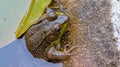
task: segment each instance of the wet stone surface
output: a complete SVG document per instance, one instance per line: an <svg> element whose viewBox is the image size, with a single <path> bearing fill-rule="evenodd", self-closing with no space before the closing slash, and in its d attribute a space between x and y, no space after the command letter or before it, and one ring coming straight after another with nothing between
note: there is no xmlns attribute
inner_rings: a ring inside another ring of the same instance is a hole
<svg viewBox="0 0 120 67"><path fill-rule="evenodd" d="M111 22L111 1L109 0L68 0L64 1L62 0L65 7L66 7L66 11L67 13L70 17L70 23L71 25L69 29L70 29L71 33L70 38L72 43L70 44L74 45L78 45L81 47L75 50L77 51L74 51L80 53L77 56L71 57L71 59L65 62L63 66L66 67L74 67L72 66L79 67L118 67L119 59L119 53L117 49L116 42L116 41L113 35L114 32L112 23ZM71 62L71 64L66 64L69 62Z"/></svg>

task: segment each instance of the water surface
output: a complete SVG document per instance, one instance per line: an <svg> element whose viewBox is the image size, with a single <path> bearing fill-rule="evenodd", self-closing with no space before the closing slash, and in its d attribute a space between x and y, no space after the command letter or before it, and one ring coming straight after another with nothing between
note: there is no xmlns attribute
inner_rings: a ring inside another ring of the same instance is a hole
<svg viewBox="0 0 120 67"><path fill-rule="evenodd" d="M0 48L0 67L62 67L62 64L61 63L57 64L49 63L42 59L38 59L33 57L29 51L28 51L26 46L25 43L24 38L20 39L18 39L9 44L9 45L2 48Z"/></svg>
<svg viewBox="0 0 120 67"><path fill-rule="evenodd" d="M27 10L29 7L31 0L0 0L0 48L7 45L11 42L15 40L16 38L15 39L15 34L14 34L21 20L27 11Z"/></svg>

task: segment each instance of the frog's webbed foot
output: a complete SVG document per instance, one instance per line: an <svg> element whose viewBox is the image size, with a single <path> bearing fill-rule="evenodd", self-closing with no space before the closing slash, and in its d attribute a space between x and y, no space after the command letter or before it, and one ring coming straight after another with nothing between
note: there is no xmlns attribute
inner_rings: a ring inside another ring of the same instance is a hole
<svg viewBox="0 0 120 67"><path fill-rule="evenodd" d="M52 47L48 50L47 57L52 60L64 60L68 58L73 55L75 55L75 53L69 53L76 48L78 47L76 46L73 47L67 51L66 52L66 47L65 50L63 52L59 51L58 51L53 47Z"/></svg>

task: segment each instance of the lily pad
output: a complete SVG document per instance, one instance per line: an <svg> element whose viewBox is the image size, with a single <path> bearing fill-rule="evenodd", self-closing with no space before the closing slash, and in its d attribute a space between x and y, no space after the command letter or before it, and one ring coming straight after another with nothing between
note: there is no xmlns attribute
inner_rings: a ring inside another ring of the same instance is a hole
<svg viewBox="0 0 120 67"><path fill-rule="evenodd" d="M46 8L51 2L51 0L32 0L31 3L31 4L27 13L23 18L19 25L19 26L16 31L15 33L16 37L17 38L18 38L23 34L27 31L25 30L29 30L28 29L31 25L35 23L35 22L44 12Z"/></svg>

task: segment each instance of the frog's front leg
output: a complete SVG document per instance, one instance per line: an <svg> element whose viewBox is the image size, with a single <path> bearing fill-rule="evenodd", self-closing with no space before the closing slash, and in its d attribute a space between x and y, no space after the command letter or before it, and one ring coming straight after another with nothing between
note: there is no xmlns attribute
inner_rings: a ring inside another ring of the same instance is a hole
<svg viewBox="0 0 120 67"><path fill-rule="evenodd" d="M58 51L53 47L50 48L47 53L47 57L52 60L64 60L75 54L76 53L69 53L76 48L78 47L76 46L75 46L73 47L67 51L66 52L66 48L63 52L59 51Z"/></svg>

